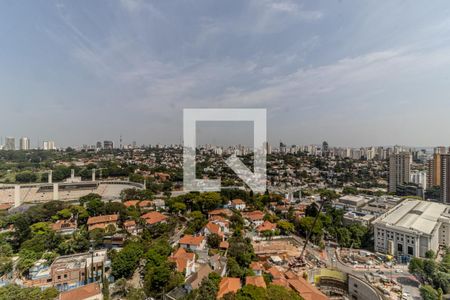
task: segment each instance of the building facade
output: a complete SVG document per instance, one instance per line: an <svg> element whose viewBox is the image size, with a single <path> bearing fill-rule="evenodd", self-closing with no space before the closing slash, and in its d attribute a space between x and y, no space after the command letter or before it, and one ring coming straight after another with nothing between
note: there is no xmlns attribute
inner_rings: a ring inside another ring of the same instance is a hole
<svg viewBox="0 0 450 300"><path fill-rule="evenodd" d="M410 178L411 162L411 154L408 152L402 152L397 154L392 155L389 160L389 189L388 191L395 194L397 190L397 186L402 185L409 182Z"/></svg>
<svg viewBox="0 0 450 300"><path fill-rule="evenodd" d="M449 206L439 203L409 199L402 202L389 211L378 218L373 222L374 230L374 235L375 251L394 256L410 256L425 257L425 253L429 250L437 251L440 246L450 246L450 215Z"/></svg>

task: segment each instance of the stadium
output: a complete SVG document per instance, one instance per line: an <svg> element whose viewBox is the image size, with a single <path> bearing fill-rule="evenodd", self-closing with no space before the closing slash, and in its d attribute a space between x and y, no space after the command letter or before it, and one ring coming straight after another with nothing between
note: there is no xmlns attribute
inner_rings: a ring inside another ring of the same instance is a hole
<svg viewBox="0 0 450 300"><path fill-rule="evenodd" d="M52 183L17 184L0 184L0 204L9 204L12 206L17 207L23 204L33 204L47 202L52 200L69 201L76 201L81 197L93 193L101 195L104 200L110 200L117 199L123 190L131 188L142 189L146 188L144 184L137 183L124 180L116 180L82 181L72 177L68 182Z"/></svg>

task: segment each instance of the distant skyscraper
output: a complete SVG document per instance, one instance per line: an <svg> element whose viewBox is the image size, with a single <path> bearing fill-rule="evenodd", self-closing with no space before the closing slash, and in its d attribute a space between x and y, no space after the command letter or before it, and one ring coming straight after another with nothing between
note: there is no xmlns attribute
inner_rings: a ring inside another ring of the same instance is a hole
<svg viewBox="0 0 450 300"><path fill-rule="evenodd" d="M30 139L27 137L21 137L20 140L19 145L19 149L22 150L30 150Z"/></svg>
<svg viewBox="0 0 450 300"><path fill-rule="evenodd" d="M56 150L55 142L53 141L44 141L43 144L43 150Z"/></svg>
<svg viewBox="0 0 450 300"><path fill-rule="evenodd" d="M322 144L322 151L325 153L329 151L329 145L325 140Z"/></svg>
<svg viewBox="0 0 450 300"><path fill-rule="evenodd" d="M287 149L286 150L286 145L282 142L280 142L280 150L279 148L280 152L281 153L285 154Z"/></svg>
<svg viewBox="0 0 450 300"><path fill-rule="evenodd" d="M99 149L103 148L102 147L102 144L99 140L96 144L96 148Z"/></svg>
<svg viewBox="0 0 450 300"><path fill-rule="evenodd" d="M450 154L442 154L441 157L441 182L440 186L441 196L441 201L444 203L450 204Z"/></svg>
<svg viewBox="0 0 450 300"><path fill-rule="evenodd" d="M113 148L113 142L111 141L104 141L103 146L104 149L108 150L112 150Z"/></svg>
<svg viewBox="0 0 450 300"><path fill-rule="evenodd" d="M4 150L13 150L17 149L15 147L15 138L13 137L6 137L5 140Z"/></svg>
<svg viewBox="0 0 450 300"><path fill-rule="evenodd" d="M403 152L391 155L389 161L389 187L388 191L394 194L397 190L397 186L402 185L409 182L410 178L411 166L411 154L408 152Z"/></svg>

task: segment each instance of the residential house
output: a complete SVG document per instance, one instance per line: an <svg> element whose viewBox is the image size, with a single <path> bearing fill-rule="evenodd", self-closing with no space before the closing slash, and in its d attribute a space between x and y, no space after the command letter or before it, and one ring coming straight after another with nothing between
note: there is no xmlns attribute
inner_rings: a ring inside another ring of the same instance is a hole
<svg viewBox="0 0 450 300"><path fill-rule="evenodd" d="M250 269L253 271L256 276L262 276L263 274L264 268L261 262L252 262L250 265Z"/></svg>
<svg viewBox="0 0 450 300"><path fill-rule="evenodd" d="M149 210L154 209L154 206L153 201L149 200L144 200L140 202L139 201L138 205L140 209L145 210Z"/></svg>
<svg viewBox="0 0 450 300"><path fill-rule="evenodd" d="M241 199L233 199L235 200L231 200L229 204L230 207L235 209L241 211L245 210L246 206L245 202Z"/></svg>
<svg viewBox="0 0 450 300"><path fill-rule="evenodd" d="M136 221L132 220L128 220L123 223L124 230L125 229L129 234L133 235L137 235L138 234L140 230L138 230L138 225L137 227Z"/></svg>
<svg viewBox="0 0 450 300"><path fill-rule="evenodd" d="M63 235L70 235L74 233L77 229L77 221L74 219L69 219L67 220L59 220L52 224L52 228L54 231Z"/></svg>
<svg viewBox="0 0 450 300"><path fill-rule="evenodd" d="M227 250L229 247L229 242L225 241L221 241L219 247L220 250Z"/></svg>
<svg viewBox="0 0 450 300"><path fill-rule="evenodd" d="M255 211L243 213L243 216L246 221L247 226L248 225L251 225L255 227L259 226L259 225L263 224L264 220L264 213L258 210Z"/></svg>
<svg viewBox="0 0 450 300"><path fill-rule="evenodd" d="M139 201L140 200L130 200L126 201L123 203L126 208L132 207L132 206L136 207L138 205Z"/></svg>
<svg viewBox="0 0 450 300"><path fill-rule="evenodd" d="M264 223L263 223L256 228L256 229L260 235L261 234L268 231L273 232L276 230L277 225L268 221L264 221Z"/></svg>
<svg viewBox="0 0 450 300"><path fill-rule="evenodd" d="M180 247L169 258L169 260L175 263L177 268L177 271L185 274L185 277L189 277L191 274L195 273L195 257L196 259L195 253L189 252L188 252L183 248Z"/></svg>
<svg viewBox="0 0 450 300"><path fill-rule="evenodd" d="M101 288L99 283L95 282L96 283L93 283L78 287L71 290L60 293L58 297L59 300L104 300Z"/></svg>
<svg viewBox="0 0 450 300"><path fill-rule="evenodd" d="M212 268L207 264L204 264L200 266L199 270L186 280L186 281L184 286L187 291L190 292L195 289L199 288L204 278L208 277L209 274L213 272Z"/></svg>
<svg viewBox="0 0 450 300"><path fill-rule="evenodd" d="M206 245L206 239L204 236L200 236L184 235L179 241L179 243L180 247L194 251L200 250L204 250Z"/></svg>
<svg viewBox="0 0 450 300"><path fill-rule="evenodd" d="M107 250L98 250L93 253L84 253L57 257L53 262L50 267L49 277L46 279L49 283L60 291L66 291L83 285L87 282L97 281L101 280L102 275L108 273L110 265L110 261L107 260Z"/></svg>
<svg viewBox="0 0 450 300"><path fill-rule="evenodd" d="M208 222L205 226L202 231L203 235L207 236L211 234L216 234L222 238L223 241L224 237L224 233L222 231L220 226L219 225L212 222Z"/></svg>
<svg viewBox="0 0 450 300"><path fill-rule="evenodd" d="M220 209L218 209L212 210L208 212L208 218L210 218L214 216L223 216L230 217L234 214L233 213L230 209L224 208Z"/></svg>
<svg viewBox="0 0 450 300"><path fill-rule="evenodd" d="M161 223L166 223L168 218L168 217L158 212L154 211L153 212L149 212L141 216L142 219L145 219L147 225L151 225L150 226Z"/></svg>
<svg viewBox="0 0 450 300"><path fill-rule="evenodd" d="M252 285L257 287L266 288L266 284L264 278L261 276L247 276L246 279L246 285Z"/></svg>
<svg viewBox="0 0 450 300"><path fill-rule="evenodd" d="M303 277L298 277L294 279L289 279L287 280L290 287L300 295L303 299L308 300L328 300L330 299L315 287L306 281Z"/></svg>
<svg viewBox="0 0 450 300"><path fill-rule="evenodd" d="M223 277L219 285L219 289L217 295L217 299L222 299L225 294L231 293L235 294L240 288L241 290L241 282L240 278L237 278Z"/></svg>
<svg viewBox="0 0 450 300"><path fill-rule="evenodd" d="M211 216L213 217L209 218L209 221L220 226L221 230L224 234L229 234L230 232L230 224L229 220L228 220L223 217L219 215L215 215L217 216Z"/></svg>
<svg viewBox="0 0 450 300"><path fill-rule="evenodd" d="M90 231L94 229L100 228L101 229L106 229L109 225L113 225L116 229L117 227L117 222L119 218L119 214L115 214L111 215L106 215L91 217L90 216L87 222L89 232Z"/></svg>

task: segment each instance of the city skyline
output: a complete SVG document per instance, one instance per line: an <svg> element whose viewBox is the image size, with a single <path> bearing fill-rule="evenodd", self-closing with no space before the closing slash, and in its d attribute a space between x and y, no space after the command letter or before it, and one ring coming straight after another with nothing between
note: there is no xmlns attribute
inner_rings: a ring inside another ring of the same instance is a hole
<svg viewBox="0 0 450 300"><path fill-rule="evenodd" d="M179 144L182 133L182 108L268 108L268 141L305 144L320 143L325 139L334 145L439 145L448 143L440 131L450 124L445 114L450 108L449 95L450 59L447 55L450 45L445 37L450 33L449 9L445 2L437 1L426 5L410 5L400 0L388 3L348 1L313 3L283 0L211 2L207 1L161 2L123 0L90 2L89 9L78 2L60 1L33 3L3 2L0 6L0 36L3 45L0 60L0 102L2 109L0 128L9 136L51 137L64 147L107 139L118 140L118 132L143 144ZM235 143L236 135L223 139L228 143Z"/></svg>

